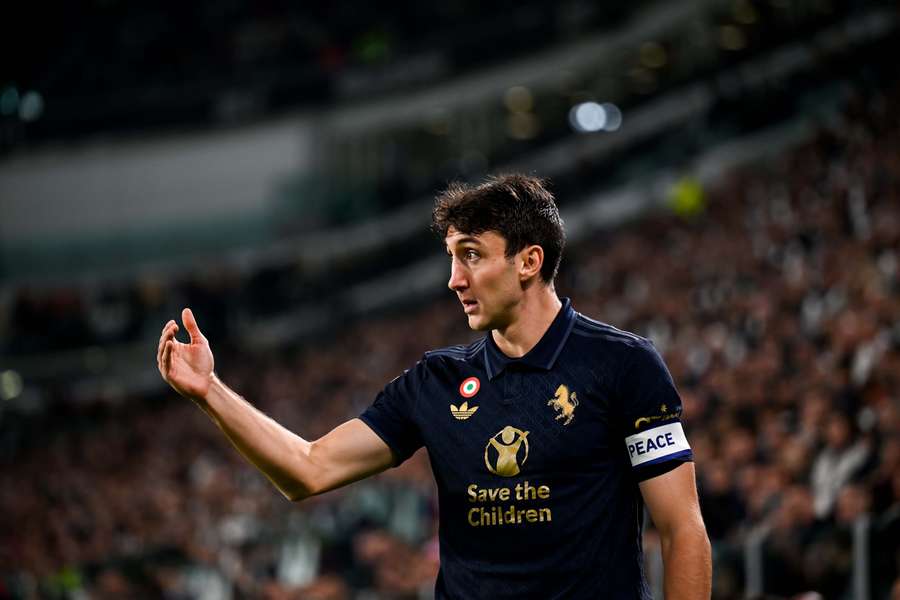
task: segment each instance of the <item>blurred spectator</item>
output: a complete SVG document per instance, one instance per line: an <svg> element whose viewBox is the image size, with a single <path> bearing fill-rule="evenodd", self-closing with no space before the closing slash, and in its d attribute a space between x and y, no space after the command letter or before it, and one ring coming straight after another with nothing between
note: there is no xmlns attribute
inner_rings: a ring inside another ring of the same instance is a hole
<svg viewBox="0 0 900 600"><path fill-rule="evenodd" d="M813 489L816 515L821 518L828 517L840 491L860 470L865 464L870 452L868 440L862 439L854 439L851 424L847 416L838 412L829 416L825 424L825 445L813 462L811 484Z"/></svg>
<svg viewBox="0 0 900 600"><path fill-rule="evenodd" d="M897 596L900 507L900 268L900 122L896 107L900 89L858 97L841 124L768 164L734 172L706 194L705 209L689 217L654 215L571 249L558 286L580 310L655 339L683 393L686 429L695 449L702 506L717 558L715 589L719 598L739 594L742 546L748 530L770 528L764 551L765 592L788 595L815 591L828 598L848 597L854 521L870 514L873 591ZM65 402L70 390L62 390L57 413L20 420L28 436L0 421L0 597L61 597L82 590L94 597L191 597L199 587L222 589L241 597L348 598L360 593L407 599L433 586L437 556L434 539L434 494L425 454L374 479L292 507L246 465L192 405L166 397L131 398L121 407ZM413 363L425 349L471 339L452 301L439 301L420 309L350 325L314 347L256 354L224 349L216 358L229 382L275 419L313 439L364 408L384 383ZM234 292L248 284L241 275L136 283L134 289L20 291L15 301L6 347L25 354L113 341L136 330L157 331L174 304L197 301L225 343L234 336L233 315L243 309Z"/></svg>

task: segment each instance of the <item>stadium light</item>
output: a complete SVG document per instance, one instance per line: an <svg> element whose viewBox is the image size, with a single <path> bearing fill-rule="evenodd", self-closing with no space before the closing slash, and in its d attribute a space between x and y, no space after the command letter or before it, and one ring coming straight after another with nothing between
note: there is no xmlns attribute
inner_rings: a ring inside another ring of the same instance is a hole
<svg viewBox="0 0 900 600"><path fill-rule="evenodd" d="M617 131L622 124L622 115L620 109L611 103L599 103L591 101L577 104L569 110L569 121L572 128L576 131L582 133L588 133L602 131Z"/></svg>
<svg viewBox="0 0 900 600"><path fill-rule="evenodd" d="M611 132L616 131L621 127L622 121L622 112L617 106L611 103L605 103L600 105L605 109L607 118L604 130Z"/></svg>
<svg viewBox="0 0 900 600"><path fill-rule="evenodd" d="M10 370L0 372L0 398L5 401L13 400L22 393L23 387L23 382L21 377L16 371Z"/></svg>
<svg viewBox="0 0 900 600"><path fill-rule="evenodd" d="M504 96L504 103L510 112L517 113L526 113L531 111L534 106L534 100L531 92L526 86L515 86L508 89Z"/></svg>
<svg viewBox="0 0 900 600"><path fill-rule="evenodd" d="M40 93L33 91L28 91L22 97L19 106L19 116L23 121L30 122L37 120L42 116L44 108L44 100Z"/></svg>

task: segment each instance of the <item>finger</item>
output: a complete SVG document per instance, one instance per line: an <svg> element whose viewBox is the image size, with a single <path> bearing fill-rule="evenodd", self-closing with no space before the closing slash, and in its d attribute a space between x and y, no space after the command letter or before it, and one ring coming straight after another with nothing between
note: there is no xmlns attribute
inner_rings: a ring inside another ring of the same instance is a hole
<svg viewBox="0 0 900 600"><path fill-rule="evenodd" d="M178 325L174 320L170 320L163 329L159 342L158 349L158 353L161 353L164 345L167 340L172 338L178 330Z"/></svg>
<svg viewBox="0 0 900 600"><path fill-rule="evenodd" d="M174 324L177 328L177 323L173 320L169 320L162 329L160 339L161 343L164 340Z"/></svg>
<svg viewBox="0 0 900 600"><path fill-rule="evenodd" d="M199 328L195 318L190 308L185 308L182 312L182 320L190 336L191 343L200 343L205 339Z"/></svg>
<svg viewBox="0 0 900 600"><path fill-rule="evenodd" d="M166 342L163 350L162 359L162 371L164 375L168 374L171 364L171 357L175 342L172 339Z"/></svg>

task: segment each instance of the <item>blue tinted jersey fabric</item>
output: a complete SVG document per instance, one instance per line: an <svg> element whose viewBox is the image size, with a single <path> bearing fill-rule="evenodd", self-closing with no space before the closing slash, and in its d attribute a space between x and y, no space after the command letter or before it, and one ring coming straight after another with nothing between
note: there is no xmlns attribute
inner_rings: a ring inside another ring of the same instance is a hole
<svg viewBox="0 0 900 600"><path fill-rule="evenodd" d="M413 367L387 385L360 418L390 446L399 465L421 447L426 447L438 486L441 564L435 597L453 599L626 599L651 597L642 571L641 532L643 507L637 482L665 472L693 458L680 431L681 402L671 377L658 352L649 340L582 316L564 298L562 309L538 344L526 356L512 360L499 350L489 334L477 343L429 352Z"/></svg>

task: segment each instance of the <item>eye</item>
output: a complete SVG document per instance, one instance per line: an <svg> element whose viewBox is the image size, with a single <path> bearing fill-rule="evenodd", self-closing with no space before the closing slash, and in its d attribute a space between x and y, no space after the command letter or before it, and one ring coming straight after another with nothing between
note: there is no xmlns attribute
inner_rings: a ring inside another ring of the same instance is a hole
<svg viewBox="0 0 900 600"><path fill-rule="evenodd" d="M475 260L480 257L479 256L478 252L472 249L468 249L464 252L464 256L466 260Z"/></svg>

